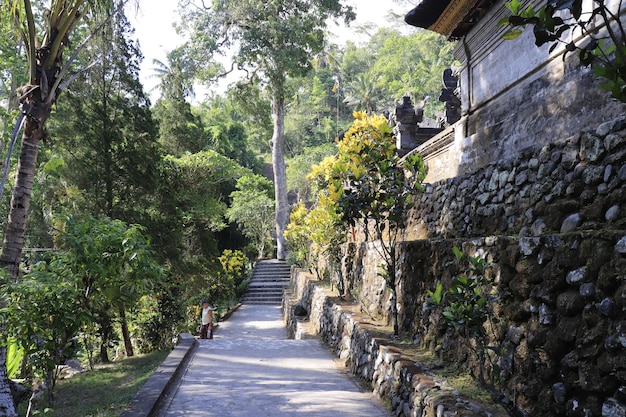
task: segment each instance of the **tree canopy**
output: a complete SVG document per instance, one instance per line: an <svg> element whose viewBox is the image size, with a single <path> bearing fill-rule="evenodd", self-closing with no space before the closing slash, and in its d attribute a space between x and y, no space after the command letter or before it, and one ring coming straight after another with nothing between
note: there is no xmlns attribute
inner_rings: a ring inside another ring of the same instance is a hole
<svg viewBox="0 0 626 417"><path fill-rule="evenodd" d="M286 246L281 237L294 202L301 203L295 211L306 217L298 236L317 247L309 256L324 256L339 266L336 247L344 238L332 199L314 202L320 191L306 176L313 166L334 153L353 121L352 110L384 110L408 90L416 100L438 91L439 68L452 63L444 41L420 31L407 36L385 28L358 44L334 45L328 41L327 23L353 21L354 11L341 0L201 1L182 0L181 17L189 42L153 64L153 74L160 80L153 104L138 78L142 55L120 1L7 1L0 5L0 133L7 144L16 122L24 121L20 155L8 159L7 187L14 188L11 205L3 198L5 245L3 259L14 277L0 285L0 294L10 305L6 330L36 366L22 377L50 378L57 364L79 351L94 360L106 361L116 349L127 353L171 346L175 334L195 330L198 302L208 297L219 309L229 307L245 289L249 260L272 253L277 235L277 257L285 257ZM207 83L232 70L243 75L225 91L200 98L194 92L199 83ZM5 376L0 371L0 414L12 415ZM32 323L43 303L55 303L46 322ZM422 60L429 72L421 78L415 60Z"/></svg>

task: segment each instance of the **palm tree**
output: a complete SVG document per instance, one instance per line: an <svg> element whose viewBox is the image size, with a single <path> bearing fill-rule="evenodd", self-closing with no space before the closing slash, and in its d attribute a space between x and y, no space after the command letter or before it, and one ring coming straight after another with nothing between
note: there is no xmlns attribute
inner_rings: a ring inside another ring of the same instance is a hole
<svg viewBox="0 0 626 417"><path fill-rule="evenodd" d="M85 17L100 18L104 21L116 10L124 6L127 0L51 0L48 8L39 14L32 6L37 4L31 0L10 0L0 3L4 31L10 26L14 27L23 43L28 65L28 82L18 89L18 98L21 111L18 124L24 123L21 147L7 226L0 256L0 264L16 279L19 274L19 266L23 248L26 225L37 161L39 145L45 134L45 125L50 116L52 107L62 90L74 77L69 75L69 68L84 44L77 48L69 58L64 59L63 53L68 49L74 31ZM6 356L6 348L0 348L0 415L11 417L17 416L10 390L5 366ZM0 325L0 334L4 335L4 321ZM0 336L0 344L4 346L4 336ZM7 24L6 16L11 19L12 24ZM41 18L43 22L36 21Z"/></svg>
<svg viewBox="0 0 626 417"><path fill-rule="evenodd" d="M380 100L380 91L372 74L368 72L356 76L356 79L347 86L348 94L344 100L345 103L355 111L364 111L368 114L374 114L377 110L378 106L377 105Z"/></svg>
<svg viewBox="0 0 626 417"><path fill-rule="evenodd" d="M196 69L193 61L184 56L183 50L179 48L167 53L166 62L156 59L153 60L153 77L158 78L160 81L156 88L161 91L162 98L170 100L183 100L194 95L193 86L193 77Z"/></svg>

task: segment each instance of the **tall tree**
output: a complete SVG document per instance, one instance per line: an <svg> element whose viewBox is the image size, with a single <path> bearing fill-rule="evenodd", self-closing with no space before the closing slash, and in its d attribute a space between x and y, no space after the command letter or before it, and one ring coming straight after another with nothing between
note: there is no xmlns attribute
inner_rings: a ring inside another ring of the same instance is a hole
<svg viewBox="0 0 626 417"><path fill-rule="evenodd" d="M193 113L188 98L193 97L193 75L196 70L196 64L185 56L182 49L175 49L167 54L166 62L155 60L154 76L160 79L158 87L162 95L154 107L154 114L160 125L160 141L166 152L171 155L180 156L188 152L195 153L206 148L209 140L204 131L204 127L200 118Z"/></svg>
<svg viewBox="0 0 626 417"><path fill-rule="evenodd" d="M9 217L0 258L0 262L12 276L18 276L27 219L36 167L39 144L45 135L45 125L61 90L63 81L68 79L69 65L73 60L73 56L66 60L63 54L73 40L73 45L80 44L74 36L74 31L83 19L90 18L96 21L112 13L117 2L113 0L51 0L48 9L36 14L31 0L7 0L0 5L3 17L8 16L8 19L1 19L3 32L16 27L23 42L28 64L28 82L19 91L19 100L21 112L19 124L24 120L24 129ZM6 350L3 346L0 350L0 414L9 417L13 417L17 415L8 385L5 364Z"/></svg>
<svg viewBox="0 0 626 417"><path fill-rule="evenodd" d="M261 77L266 84L272 97L272 116L274 128L272 138L272 163L274 171L276 214L277 258L286 259L284 232L289 216L284 155L284 119L288 77L306 74L311 67L312 58L323 49L326 23L329 18L342 18L348 23L355 17L351 7L344 5L341 0L273 0L265 2L233 0L215 1L209 6L193 0L181 1L186 20L194 31L193 43L204 48L202 56L210 56L215 52L235 48L232 65Z"/></svg>
<svg viewBox="0 0 626 417"><path fill-rule="evenodd" d="M156 141L157 129L150 112L149 101L139 80L139 64L142 57L137 44L129 38L133 32L124 14L121 10L98 32L81 58L94 63L87 77L74 83L65 100L58 104L64 116L61 123L51 123L51 137L62 137L66 140L58 144L64 148L65 169L63 173L65 178L79 189L85 197L86 211L95 216L103 216L131 223L146 224L149 210L157 183L160 152ZM124 308L117 306L116 311L100 316L111 317L119 315L127 355L132 356L133 352Z"/></svg>
<svg viewBox="0 0 626 417"><path fill-rule="evenodd" d="M98 33L81 58L97 64L92 66L87 76L76 80L58 107L63 114L63 119L56 122L51 120L50 133L51 138L63 137L65 141L59 142L53 141L61 151L66 164L63 173L66 180L77 187L85 195L86 210L94 216L105 216L131 223L146 224L145 217L150 208L158 180L161 155L157 140L157 126L151 114L149 101L139 80L139 65L142 57L137 44L130 39L132 29L123 12L120 12Z"/></svg>

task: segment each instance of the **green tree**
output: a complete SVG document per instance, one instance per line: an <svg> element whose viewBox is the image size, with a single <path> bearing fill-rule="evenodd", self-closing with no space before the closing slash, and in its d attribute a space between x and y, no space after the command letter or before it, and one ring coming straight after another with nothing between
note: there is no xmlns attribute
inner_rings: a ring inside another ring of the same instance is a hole
<svg viewBox="0 0 626 417"><path fill-rule="evenodd" d="M3 310L8 323L7 327L9 336L20 344L27 357L28 363L33 369L36 376L46 382L49 403L53 402L55 385L58 378L59 366L74 355L77 347L73 340L82 326L91 320L91 316L84 305L79 280L60 259L54 259L50 262L39 262L20 282L8 282L3 288L3 295L8 302Z"/></svg>
<svg viewBox="0 0 626 417"><path fill-rule="evenodd" d="M422 183L426 174L425 166L420 156L416 154L411 155L400 164L391 130L385 117L381 116L368 116L364 113L355 113L356 120L339 145L338 155L328 175L328 195L335 203L343 222L354 228L360 222L367 240L377 240L376 248L383 261L381 274L390 290L394 335L399 335L398 311L397 306L396 245L405 223L406 213L413 196L422 191Z"/></svg>
<svg viewBox="0 0 626 417"><path fill-rule="evenodd" d="M205 7L204 2L197 6L193 0L187 0L180 3L187 12L185 18L195 30L192 42L203 47L205 56L223 48L235 48L233 64L264 78L271 95L274 129L272 137L272 163L274 170L274 180L276 212L277 257L285 260L286 252L284 233L289 214L284 157L284 122L288 77L306 74L311 66L311 58L323 49L326 23L329 18L343 18L348 22L355 17L350 6L345 6L338 0L323 1L299 0L275 0L268 2L257 2L228 0L212 2L211 7Z"/></svg>
<svg viewBox="0 0 626 417"><path fill-rule="evenodd" d="M133 348L131 343L126 312L134 308L141 296L151 291L155 285L163 276L163 271L157 262L144 228L138 225L128 225L122 221L105 218L98 219L90 216L65 216L58 225L61 231L57 239L58 247L66 252L61 260L66 264L66 268L80 280L80 290L90 311L99 321L101 339L101 361L108 362L106 347L111 336L112 318L117 316L120 321L127 356L133 356Z"/></svg>
<svg viewBox="0 0 626 417"><path fill-rule="evenodd" d="M302 153L306 147L312 147L335 142L336 137L340 135L340 124L348 115L347 108L338 98L338 78L329 68L316 65L310 74L304 77L294 78L289 81L290 90L294 92L292 99L287 105L287 112L285 118L285 142L288 155L295 156Z"/></svg>
<svg viewBox="0 0 626 417"><path fill-rule="evenodd" d="M425 104L425 111L433 117L444 107L437 99L442 87L442 76L444 69L454 66L454 58L452 52L456 43L449 41L442 36L427 30L417 30L413 33L405 35L391 29L379 29L367 45L375 52L377 58L371 68L372 72L378 76L376 84L385 100L385 106L389 106L398 101L408 92L413 98L413 102L418 102L425 98L429 97Z"/></svg>
<svg viewBox="0 0 626 417"><path fill-rule="evenodd" d="M158 120L160 129L159 133L160 141L166 152L171 155L180 156L187 152L196 153L206 148L210 142L205 132L204 126L199 116L193 113L191 105L186 99L193 96L193 77L196 67L195 62L185 56L182 49L175 49L167 54L167 62L153 61L156 66L154 70L155 76L160 79L158 87L161 92L161 97L157 102L154 108L154 116Z"/></svg>
<svg viewBox="0 0 626 417"><path fill-rule="evenodd" d="M218 258L222 267L224 274L229 277L233 287L232 290L236 298L243 296L247 289L247 284L250 277L250 268L249 270L250 261L242 251L238 250L232 251L234 250L227 249L222 252L222 255Z"/></svg>
<svg viewBox="0 0 626 417"><path fill-rule="evenodd" d="M433 118L444 106L436 100L442 88L441 78L444 70L454 65L453 49L455 44L447 41L444 37L425 30L418 30L407 35L389 28L379 28L365 45L359 46L349 42L344 49L341 64L342 75L346 91L345 101L353 109L372 113L391 106L408 92L413 98L414 103L430 97L425 104L426 112Z"/></svg>
<svg viewBox="0 0 626 417"><path fill-rule="evenodd" d="M0 134L4 143L8 143L9 134L13 131L13 122L16 116L15 112L18 108L17 91L17 87L25 82L26 80L22 70L26 65L21 49L23 48L15 39L15 33L9 30L3 30L0 34L0 55L3 58L0 64Z"/></svg>
<svg viewBox="0 0 626 417"><path fill-rule="evenodd" d="M250 169L255 172L260 173L262 170L262 164L258 157L251 150L249 144L247 128L245 118L239 110L236 102L231 95L222 96L216 95L211 97L198 107L194 109L206 127L206 134L209 139L210 147L221 154L234 160L242 166Z"/></svg>
<svg viewBox="0 0 626 417"><path fill-rule="evenodd" d="M238 109L238 116L242 118L241 121L244 124L248 139L249 149L257 154L265 154L271 152L270 143L268 139L272 137L273 127L271 113L271 99L265 90L261 87L259 82L248 82L240 81L230 88L227 92L228 100L232 102L234 108Z"/></svg>
<svg viewBox="0 0 626 417"><path fill-rule="evenodd" d="M266 248L268 241L271 241L271 234L274 215L274 203L271 198L272 184L269 180L259 175L247 175L240 178L237 182L237 190L230 194L232 200L231 205L226 214L229 220L236 223L242 231L252 242L258 251L258 258L263 258L267 252Z"/></svg>
<svg viewBox="0 0 626 417"><path fill-rule="evenodd" d="M379 105L382 101L381 97L382 95L380 90L377 85L377 80L374 74L370 72L366 72L355 76L357 77L346 86L347 93L344 102L355 111L363 111L370 115L371 115L377 112Z"/></svg>
<svg viewBox="0 0 626 417"><path fill-rule="evenodd" d="M309 201L311 197L311 180L307 178L308 174L312 171L314 165L318 164L326 157L336 154L337 150L336 144L326 144L312 148L305 148L304 153L296 156L288 161L287 168L287 183L289 192L295 192L298 203L305 203Z"/></svg>
<svg viewBox="0 0 626 417"><path fill-rule="evenodd" d="M63 179L80 190L84 197L82 208L95 216L105 216L133 223L146 224L149 210L152 206L159 176L161 153L157 140L157 126L151 114L149 101L139 80L139 66L141 55L137 44L129 39L133 32L123 12L118 12L96 35L82 59L96 63L90 69L88 77L77 79L65 98L58 106L64 117L50 123L50 137L65 139L53 145L64 162L61 171Z"/></svg>
<svg viewBox="0 0 626 417"><path fill-rule="evenodd" d="M208 258L215 258L219 252L215 234L226 227L225 217L228 197L235 188L236 180L250 171L213 150L206 150L195 154L189 154L178 158L171 156L166 157L162 186L159 192L159 213L161 225L157 233L157 239L165 257L163 261L186 268L185 264L193 264L197 261L205 262Z"/></svg>
<svg viewBox="0 0 626 417"><path fill-rule="evenodd" d="M115 11L116 1L108 0L56 0L50 1L48 12L35 13L32 0L10 0L0 4L2 32L16 29L19 34L15 38L23 41L28 69L28 79L25 85L19 89L19 101L22 112L18 124L24 119L24 128L9 216L0 261L13 277L18 275L34 178L36 169L39 144L45 135L45 125L50 116L52 107L56 101L65 81L70 81L69 71L74 55L64 60L64 52L71 45L81 45L74 35L74 31L84 18L88 17L95 21L100 21ZM4 364L6 359L6 350L3 346L0 350L0 414L10 417L17 416L9 388Z"/></svg>
<svg viewBox="0 0 626 417"><path fill-rule="evenodd" d="M220 244L221 233L227 225L225 214L230 193L234 190L237 179L250 171L211 149L194 154L189 154L179 157L167 156L163 162L162 179L156 196L158 200L151 222L150 231L154 247L162 264L169 266L167 281L157 288L158 304L160 315L149 319L146 324L145 333L151 344L158 346L168 346L170 340L177 332L177 326L184 323L190 326L187 331L191 331L197 322L195 313L189 313L203 297L211 296L212 301L219 302L224 282L219 275L218 260L220 249L227 244ZM185 321L185 317L192 321Z"/></svg>

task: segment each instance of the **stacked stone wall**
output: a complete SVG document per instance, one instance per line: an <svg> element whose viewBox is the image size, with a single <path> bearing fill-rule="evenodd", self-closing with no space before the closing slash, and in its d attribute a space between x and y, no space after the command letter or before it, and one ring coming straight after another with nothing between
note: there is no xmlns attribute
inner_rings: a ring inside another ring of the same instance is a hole
<svg viewBox="0 0 626 417"><path fill-rule="evenodd" d="M626 119L622 118L602 124L595 132L582 133L538 147L525 149L517 158L502 159L471 174L460 176L428 185L410 215L405 240L459 237L477 237L495 235L540 235L548 233L573 231L578 229L625 228L626 176ZM570 222L563 223L571 215Z"/></svg>
<svg viewBox="0 0 626 417"><path fill-rule="evenodd" d="M418 345L432 350L447 360L459 362L467 360L467 353L437 312L424 309L427 293L441 281L446 287L458 271L452 249L456 245L469 254L482 253L493 264L490 272L500 297L494 326L489 329L494 346L502 346L504 352L498 363L501 368L502 388L533 416L626 416L626 215L626 118L602 124L594 132L586 132L523 151L518 157L499 161L470 174L428 185L411 211L403 242L399 244L398 296L401 331ZM377 273L381 261L374 242L352 242L345 247L344 272L349 293L356 296L364 311L376 318L390 319L389 293Z"/></svg>
<svg viewBox="0 0 626 417"><path fill-rule="evenodd" d="M292 276L292 289L285 294L283 307L288 334L294 338L303 337L301 326L303 320L307 322L336 356L341 359L354 375L371 387L373 391L392 411L393 415L411 417L440 416L478 417L494 417L493 410L475 401L463 397L443 379L435 376L428 368L404 355L401 350L389 344L388 340L375 337L366 324L354 318L353 314L334 302L325 290L309 275L300 270L295 270ZM298 317L296 313L306 311L307 317Z"/></svg>

